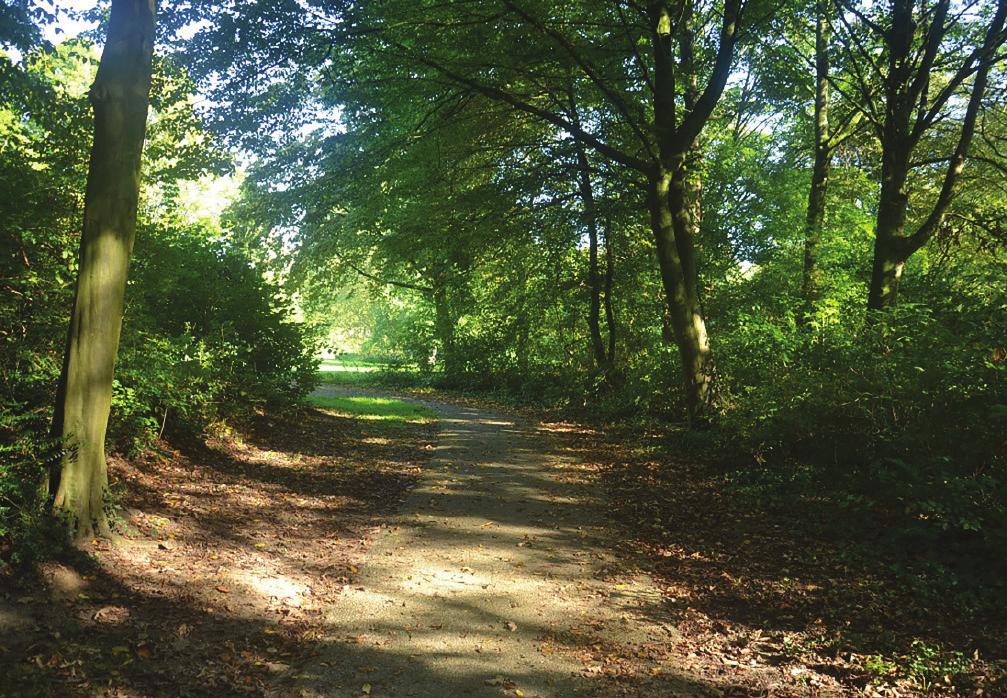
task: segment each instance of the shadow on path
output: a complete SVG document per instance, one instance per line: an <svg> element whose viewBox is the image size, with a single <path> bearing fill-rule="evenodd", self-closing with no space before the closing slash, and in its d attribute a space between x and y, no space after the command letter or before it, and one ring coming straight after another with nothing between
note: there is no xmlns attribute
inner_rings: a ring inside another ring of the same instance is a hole
<svg viewBox="0 0 1007 698"><path fill-rule="evenodd" d="M449 696L693 696L710 694L701 683L685 678L678 658L668 653L677 636L671 624L663 622L661 596L647 577L626 572L622 563L607 552L607 528L593 497L595 492L571 461L549 454L546 439L532 427L471 408L424 402L440 415L440 440L434 456L395 521L374 543L358 579L328 613L323 652L308 666L297 669L298 683L278 688L281 694L297 695L441 698ZM347 394L343 388L326 387L327 394Z"/></svg>

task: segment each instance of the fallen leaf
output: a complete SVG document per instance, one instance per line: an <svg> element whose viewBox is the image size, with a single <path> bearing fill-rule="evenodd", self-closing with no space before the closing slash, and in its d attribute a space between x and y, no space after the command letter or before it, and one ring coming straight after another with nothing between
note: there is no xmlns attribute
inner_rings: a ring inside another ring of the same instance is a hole
<svg viewBox="0 0 1007 698"><path fill-rule="evenodd" d="M130 616L129 610L125 608L116 606L104 606L93 614L92 619L101 622L121 622Z"/></svg>

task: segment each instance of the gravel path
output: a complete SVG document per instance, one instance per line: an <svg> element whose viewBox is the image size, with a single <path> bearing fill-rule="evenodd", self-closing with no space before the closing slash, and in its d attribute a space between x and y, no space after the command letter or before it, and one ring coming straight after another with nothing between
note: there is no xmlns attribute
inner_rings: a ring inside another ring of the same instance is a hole
<svg viewBox="0 0 1007 698"><path fill-rule="evenodd" d="M435 456L399 514L376 539L358 577L328 614L325 650L311 665L297 670L298 684L280 691L287 696L455 697L680 696L707 695L702 686L677 676L675 657L668 654L676 638L673 626L661 617L661 596L646 575L636 574L607 551L610 533L594 502L594 492L571 459L550 453L549 439L533 426L479 410L434 402L422 403L439 414L440 436ZM363 394L367 391L323 387L323 394Z"/></svg>

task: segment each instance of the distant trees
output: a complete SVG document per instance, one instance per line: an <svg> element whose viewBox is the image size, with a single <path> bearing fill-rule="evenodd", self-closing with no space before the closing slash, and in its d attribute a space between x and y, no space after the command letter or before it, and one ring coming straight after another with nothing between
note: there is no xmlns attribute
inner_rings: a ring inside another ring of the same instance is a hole
<svg viewBox="0 0 1007 698"><path fill-rule="evenodd" d="M697 424L707 421L714 394L714 363L699 291L696 240L700 223L690 179L699 175L690 170L698 138L714 110L730 74L742 16L741 0L727 0L720 14L718 37L708 66L699 66L695 46L696 6L691 0L677 5L664 1L652 2L631 21L623 11L605 13L605 19L621 29L616 35L641 38L650 44L651 60L645 62L638 52L639 40L634 41L635 72L614 79L592 60L597 48L580 36L575 39L516 2L504 3L517 19L567 58L595 90L606 115L635 136L638 153L627 152L558 113L553 113L497 87L486 86L430 61L433 66L452 79L563 129L582 146L591 147L602 156L637 171L647 180L647 204L651 230L675 339L680 355L690 422ZM626 94L627 82L647 92L650 105L634 104ZM698 87L701 74L708 76L701 92Z"/></svg>
<svg viewBox="0 0 1007 698"><path fill-rule="evenodd" d="M172 24L205 20L188 47L193 70L211 83L215 98L233 118L226 128L236 140L281 163L289 149L283 140L248 134L247 123L257 120L277 129L324 121L323 129L349 129L316 143L322 155L351 140L361 156L341 163L360 184L367 166L422 151L424 138L485 117L514 125L521 137L490 128L438 161L437 168L455 157L457 184L471 175L462 168L474 148L482 151L483 194L495 187L543 228L552 225L547 205L577 213L576 264L584 264L583 348L593 368L614 368L619 262L608 241L608 226L630 232L625 254L650 251L661 290L664 308L627 299L635 312L653 311L653 324L675 343L682 397L691 423L702 424L714 413L717 339L704 298L728 274L761 260L753 253L800 246L801 267L785 276L797 298L790 306L801 322L830 299L829 251L845 245L849 259L860 254L860 214L873 218L872 261L863 264L866 307L891 306L904 263L936 235L947 218L975 130L994 118L989 106L1002 92L998 74L1004 40L1002 6L985 0L896 0L879 4L844 0L768 3L757 0L666 0L557 3L552 0L447 1L432 5L394 0L358 3L317 1L295 6L263 2L191 3ZM469 251L499 237L507 226L499 217L483 219L478 227L459 226L457 215L450 224L412 236L412 248L393 232L363 236L387 252L393 238L395 254L353 256L362 236L339 234L340 256L396 273L367 272L379 278L422 277L417 283L427 289L439 236L462 236ZM354 201L373 211L380 200L382 225L412 229L412 223L387 214L400 204L411 210L424 197L406 194L410 175L422 189L429 178L419 160L408 170L353 193ZM464 355L447 308L472 295L468 280L465 293L424 294L439 310L442 341ZM277 192L277 200L320 188L342 177L326 164L317 178L302 167L304 186ZM533 150L568 166L566 185L531 167ZM287 216L283 223L325 237L321 227ZM488 196L463 201L451 195L452 206L488 207ZM468 273L442 278L465 278L487 258L475 251ZM804 200L795 225L791 195ZM746 210L758 212L759 221L744 220ZM523 178L515 162L530 166ZM627 259L639 277L638 259ZM207 51L216 44L234 51ZM863 137L873 129L877 144Z"/></svg>
<svg viewBox="0 0 1007 698"><path fill-rule="evenodd" d="M713 397L714 366L699 289L696 240L700 223L694 186L697 138L712 115L732 69L734 52L744 19L741 0L728 0L722 8L692 2L674 3L662 0L628 9L617 3L601 7L562 8L548 3L528 4L505 0L500 12L481 19L498 32L492 43L500 49L490 51L475 37L460 38L474 30L472 10L461 4L449 4L434 10L394 7L394 3L359 11L345 9L351 20L349 37L358 27L364 40L350 44L358 62L371 50L384 57L390 51L404 61L429 68L436 76L544 122L607 160L635 171L647 183L646 207L675 338L680 355L690 421L701 423L707 419ZM431 23L446 27L458 38L444 51L406 39L402 29ZM577 76L575 84L588 119L559 107L570 100L563 84L549 78L558 70ZM605 361L595 306L600 293L592 293L591 332L596 361ZM715 40L698 50L697 26L716 26ZM523 45L533 36L537 47L516 60L507 40ZM596 265L591 278L592 289L598 289ZM624 52L613 51L605 42L624 47ZM473 62L492 69L472 71ZM651 55L640 54L646 44Z"/></svg>

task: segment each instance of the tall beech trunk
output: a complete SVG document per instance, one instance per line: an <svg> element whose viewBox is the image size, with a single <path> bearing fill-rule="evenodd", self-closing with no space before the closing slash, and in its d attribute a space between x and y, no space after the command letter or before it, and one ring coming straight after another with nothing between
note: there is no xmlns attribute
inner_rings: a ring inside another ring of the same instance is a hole
<svg viewBox="0 0 1007 698"><path fill-rule="evenodd" d="M699 293L696 246L701 185L695 173L690 172L689 163L695 158L700 134L722 94L730 72L737 37L740 3L734 0L725 2L719 45L711 74L702 93L697 89L693 50L692 3L687 0L683 8L673 8L669 0L654 0L649 4L654 58L653 80L654 125L659 160L647 173L651 225L672 328L682 365L689 421L694 428L703 426L711 417L714 389L714 361ZM680 120L676 114L677 80L683 80L685 113ZM677 42L672 30L677 18L681 19ZM680 61L674 59L677 46ZM683 75L675 74L680 66Z"/></svg>
<svg viewBox="0 0 1007 698"><path fill-rule="evenodd" d="M709 419L713 392L714 365L698 291L691 216L687 200L687 186L682 177L663 171L650 180L649 202L652 226L662 281L668 303L669 319L682 364L686 395L686 401L691 425L700 426Z"/></svg>
<svg viewBox="0 0 1007 698"><path fill-rule="evenodd" d="M881 188L875 230L875 239L873 263L869 289L868 309L879 310L896 304L899 286L905 261L899 242L904 239L906 225L908 204L907 182L908 176L908 155L899 154L897 147L889 147L883 155Z"/></svg>
<svg viewBox="0 0 1007 698"><path fill-rule="evenodd" d="M825 203L833 152L830 140L829 113L829 78L830 62L828 50L831 31L830 10L831 0L816 0L816 85L814 109L815 118L814 131L814 161L807 208L804 236L804 260L802 286L803 311L800 316L802 322L813 310L820 297L821 276L817 259L824 225Z"/></svg>
<svg viewBox="0 0 1007 698"><path fill-rule="evenodd" d="M113 0L105 45L90 96L94 114L94 136L87 183L77 283L55 413L53 430L73 446L63 458L53 505L55 512L66 517L75 538L110 534L103 506L108 481L104 447L111 402L114 366L119 341L129 261L135 237L141 162L149 103L156 8L154 0Z"/></svg>

